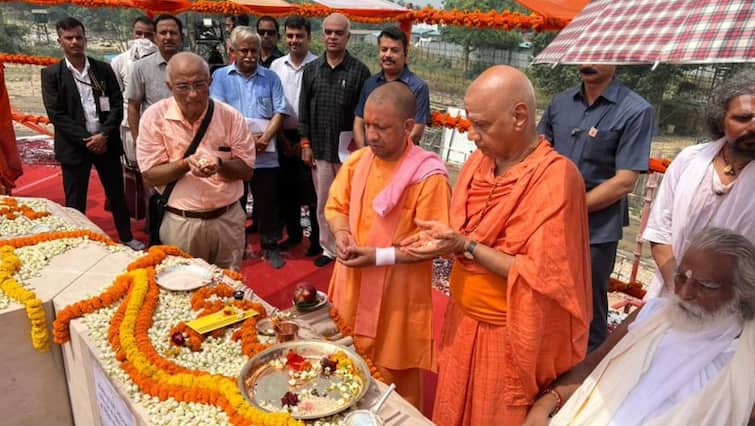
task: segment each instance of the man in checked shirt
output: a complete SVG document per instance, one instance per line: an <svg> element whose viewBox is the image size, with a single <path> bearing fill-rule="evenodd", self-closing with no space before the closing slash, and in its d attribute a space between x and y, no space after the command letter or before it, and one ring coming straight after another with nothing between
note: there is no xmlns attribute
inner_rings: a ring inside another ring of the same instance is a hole
<svg viewBox="0 0 755 426"><path fill-rule="evenodd" d="M335 13L328 16L323 22L323 33L326 50L324 55L308 64L304 69L299 104L299 131L301 135L302 161L311 168L317 197L317 219L320 229L320 243L323 249L323 255L315 259L314 264L320 268L335 260L335 241L324 216L324 207L327 200L329 189L341 164L339 156L339 140L349 141L353 130L354 112L364 83L370 75L370 70L361 62L345 50L350 37L350 23L344 15Z"/></svg>

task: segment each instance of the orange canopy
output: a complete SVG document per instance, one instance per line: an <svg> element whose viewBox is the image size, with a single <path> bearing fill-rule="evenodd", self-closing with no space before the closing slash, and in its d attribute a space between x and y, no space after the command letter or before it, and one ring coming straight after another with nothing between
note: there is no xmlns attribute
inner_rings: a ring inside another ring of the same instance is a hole
<svg viewBox="0 0 755 426"><path fill-rule="evenodd" d="M515 0L516 2L529 9L545 17L560 19L568 21L575 17L589 2L589 0Z"/></svg>

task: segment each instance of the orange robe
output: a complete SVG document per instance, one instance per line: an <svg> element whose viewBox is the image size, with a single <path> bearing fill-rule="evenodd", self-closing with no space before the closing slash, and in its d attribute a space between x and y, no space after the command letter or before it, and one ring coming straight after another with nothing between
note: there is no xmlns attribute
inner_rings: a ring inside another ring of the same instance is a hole
<svg viewBox="0 0 755 426"><path fill-rule="evenodd" d="M360 291L363 281L369 281L366 274L384 274L382 300L377 318L377 332L373 338L354 332L355 344L370 357L388 378L402 376L384 370L435 369L436 365L433 343L431 283L432 277L432 260L415 263L376 267L352 268L336 263L329 289L329 297L349 326L354 330L360 312L357 308L360 298ZM418 231L414 219L431 220L448 223L448 209L450 201L450 189L446 175L436 174L405 188L399 202L387 217L378 216L373 207L372 201L392 181L400 162L385 162L374 156L370 167L360 205L351 206L354 176L361 158L369 153L369 148L365 148L351 154L349 158L342 166L331 187L328 201L325 208L325 217L329 221L338 216L348 218L352 214L350 230L358 246L368 246L368 235L373 227L381 226L383 221L392 219L396 220L393 235L386 235L386 246L392 245L397 246L400 241ZM419 403L417 395L409 395L398 380L397 391L413 402ZM415 377L419 382L419 374L415 370L402 375Z"/></svg>
<svg viewBox="0 0 755 426"><path fill-rule="evenodd" d="M494 176L495 162L478 151L471 155L461 172L454 191L451 210L451 226L480 243L516 257L506 278L491 273L473 261L457 257L450 278L452 300L449 305L442 331L439 356L439 381L432 420L441 425L520 425L540 390L585 357L592 310L587 215L584 184L579 172L569 160L559 155L543 141L523 162L514 166L501 176Z"/></svg>
<svg viewBox="0 0 755 426"><path fill-rule="evenodd" d="M4 77L4 66L0 62L0 193L2 193L2 187L9 189L15 187L15 181L22 173L22 164L17 147L15 135L12 122L10 105Z"/></svg>

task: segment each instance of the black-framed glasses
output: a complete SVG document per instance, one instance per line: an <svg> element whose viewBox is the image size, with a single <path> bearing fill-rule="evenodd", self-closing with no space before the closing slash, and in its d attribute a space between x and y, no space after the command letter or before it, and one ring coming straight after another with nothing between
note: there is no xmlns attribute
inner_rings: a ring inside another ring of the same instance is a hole
<svg viewBox="0 0 755 426"><path fill-rule="evenodd" d="M277 30L263 29L256 30L260 36L272 36L270 37L277 35Z"/></svg>

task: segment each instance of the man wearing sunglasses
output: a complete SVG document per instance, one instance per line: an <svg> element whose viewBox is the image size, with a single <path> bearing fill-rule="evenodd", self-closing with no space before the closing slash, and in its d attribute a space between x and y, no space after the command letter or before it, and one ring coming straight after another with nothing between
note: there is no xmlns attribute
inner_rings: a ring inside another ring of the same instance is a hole
<svg viewBox="0 0 755 426"><path fill-rule="evenodd" d="M256 30L261 40L260 58L259 65L269 69L273 61L285 55L276 47L280 37L279 32L279 27L276 19L270 16L263 16L258 19L256 26Z"/></svg>

